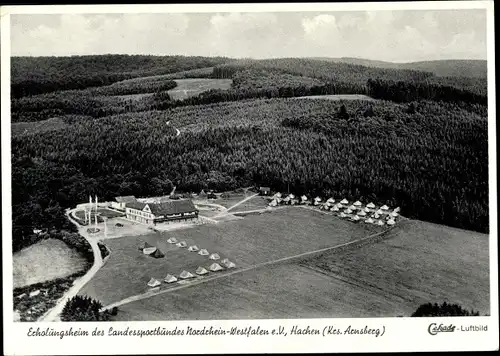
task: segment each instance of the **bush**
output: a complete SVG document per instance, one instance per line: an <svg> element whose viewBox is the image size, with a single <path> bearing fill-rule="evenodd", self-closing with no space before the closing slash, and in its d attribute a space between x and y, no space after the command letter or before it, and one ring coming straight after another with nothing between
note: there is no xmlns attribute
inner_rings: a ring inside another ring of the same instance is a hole
<svg viewBox="0 0 500 356"><path fill-rule="evenodd" d="M445 317L454 316L479 316L479 312L473 310L469 311L457 304L450 304L445 302L440 305L436 303L427 303L420 305L417 309L411 316L414 317L430 317L447 316Z"/></svg>
<svg viewBox="0 0 500 356"><path fill-rule="evenodd" d="M61 316L61 321L109 321L109 312L99 312L103 305L98 301L86 296L78 296L78 295L68 300L63 309Z"/></svg>

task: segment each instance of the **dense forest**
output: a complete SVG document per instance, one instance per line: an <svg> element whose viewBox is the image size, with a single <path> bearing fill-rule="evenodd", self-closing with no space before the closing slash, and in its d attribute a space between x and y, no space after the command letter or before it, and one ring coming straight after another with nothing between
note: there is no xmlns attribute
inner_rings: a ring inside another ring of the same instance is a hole
<svg viewBox="0 0 500 356"><path fill-rule="evenodd" d="M421 101L416 105L377 101L336 101L293 99L270 99L173 108L168 110L123 114L97 119L81 119L61 129L12 137L12 156L14 238L21 240L29 237L29 226L63 228L68 224L62 212L64 208L86 200L90 192L108 200L118 195L146 196L164 194L175 184L179 190L197 192L203 189L227 190L251 184L268 185L277 190L288 187L296 193L361 199L401 206L405 216L485 232L488 228L488 157L486 117L452 104ZM179 137L174 136L167 121L182 131Z"/></svg>
<svg viewBox="0 0 500 356"><path fill-rule="evenodd" d="M227 62L228 58L218 57L153 56L135 55L102 55L96 56L46 57L11 57L11 96L16 98L62 90L80 89L108 85L122 80L139 77L158 75L208 67Z"/></svg>
<svg viewBox="0 0 500 356"><path fill-rule="evenodd" d="M111 85L83 90L73 90L56 92L19 98L11 100L11 122L28 122L45 120L54 117L69 115L83 115L97 118L127 112L149 110L154 102L147 99L141 101L143 94L159 94L156 100L171 100L165 92L176 87L176 82L172 80L151 80L149 81L128 81L115 83ZM139 96L135 99L128 96Z"/></svg>
<svg viewBox="0 0 500 356"><path fill-rule="evenodd" d="M431 72L412 69L411 64L405 64L404 69L400 65L395 68L372 67L356 64L321 60L293 58L289 59L258 60L246 60L236 61L219 65L214 68L213 77L218 78L239 78L241 72L252 72L252 76L246 74L244 82L250 83L248 85L238 84L239 88L250 89L257 78L262 77L259 73L265 71L303 77L305 80L318 79L324 84L328 83L348 85L355 88L359 94L366 94L368 90L367 86L368 80L380 79L391 82L404 82L414 85L422 85L445 86L451 87L483 96L487 96L487 84L486 77L446 76L438 76ZM414 68L427 68L417 63Z"/></svg>
<svg viewBox="0 0 500 356"><path fill-rule="evenodd" d="M473 105L487 105L486 80L483 78L449 77L438 77L431 73L408 70L400 70L381 68L370 68L365 66L308 59L277 59L256 61L247 60L233 61L219 66L196 68L167 74L129 79L107 85L79 90L60 90L55 92L12 99L12 122L22 122L39 121L67 115L84 115L98 118L121 113L146 111L159 109L163 110L179 106L206 104L255 98L282 98L313 95L338 94L365 94L381 99L405 102L423 100L448 101ZM230 77L234 82L230 90L213 89L183 100L171 100L167 92L176 86L174 78L189 78L196 76L218 78ZM193 60L188 65L203 65L203 60L199 63ZM187 65L177 66L172 64L171 71ZM116 63L117 70L126 64ZM170 59L178 57L157 57ZM131 66L129 73L136 67Z"/></svg>
<svg viewBox="0 0 500 356"><path fill-rule="evenodd" d="M487 60L439 60L423 61L404 63L384 62L386 61L371 60L360 58L344 57L338 58L318 57L313 59L338 63L339 62L378 68L395 69L403 69L416 70L433 73L437 76L442 77L456 77L479 78L483 79L487 77Z"/></svg>
<svg viewBox="0 0 500 356"><path fill-rule="evenodd" d="M289 188L298 194L342 196L401 206L405 216L483 232L488 232L488 165L486 80L482 78L441 77L429 72L366 67L361 65L309 59L243 60L227 62L225 58L121 56L13 59L13 86L18 85L12 99L12 156L13 244L16 251L40 238L33 234L33 227L74 231L64 214L64 209L86 200L90 192L109 200L118 195L148 196L165 194L175 185L179 190L197 192L203 189L227 190L255 184L268 185L277 190ZM213 89L183 100L172 100L167 91L177 86L173 79L192 77L232 78L233 84L230 90ZM368 94L379 101L351 101L303 100L295 97L326 94ZM99 77L101 81L94 88L78 80L80 74L86 78ZM36 78L34 86L21 84L30 77ZM109 81L107 75L122 78ZM174 127L182 131L176 138Z"/></svg>
<svg viewBox="0 0 500 356"><path fill-rule="evenodd" d="M374 98L379 99L390 100L396 102L409 102L417 100L428 100L474 104L487 105L487 96L474 93L468 90L445 85L440 85L432 83L424 83L426 82L415 83L400 81L396 82L377 79L373 80L369 79L367 83L367 94Z"/></svg>

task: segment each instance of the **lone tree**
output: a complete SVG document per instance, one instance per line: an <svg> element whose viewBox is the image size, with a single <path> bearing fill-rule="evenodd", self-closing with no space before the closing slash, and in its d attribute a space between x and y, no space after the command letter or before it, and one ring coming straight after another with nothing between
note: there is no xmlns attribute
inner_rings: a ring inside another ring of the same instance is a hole
<svg viewBox="0 0 500 356"><path fill-rule="evenodd" d="M444 301L441 305L429 303L421 304L417 309L411 316L414 317L427 317L450 316L479 316L479 312L472 310L470 311L463 308L457 304L450 304Z"/></svg>
<svg viewBox="0 0 500 356"><path fill-rule="evenodd" d="M342 105L339 110L338 117L341 119L348 120L349 118L349 113L348 113L346 108L345 105Z"/></svg>
<svg viewBox="0 0 500 356"><path fill-rule="evenodd" d="M363 113L364 117L373 117L374 115L374 111L372 105L369 105Z"/></svg>
<svg viewBox="0 0 500 356"><path fill-rule="evenodd" d="M62 321L110 321L110 314L108 311L100 312L102 306L101 302L98 301L86 296L80 296L78 295L68 300L62 311L61 316ZM116 313L117 309L112 311Z"/></svg>

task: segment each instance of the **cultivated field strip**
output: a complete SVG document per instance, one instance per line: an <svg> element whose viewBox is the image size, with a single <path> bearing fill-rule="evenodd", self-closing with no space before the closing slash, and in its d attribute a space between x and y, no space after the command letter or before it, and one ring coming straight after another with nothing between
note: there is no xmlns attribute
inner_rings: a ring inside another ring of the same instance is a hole
<svg viewBox="0 0 500 356"><path fill-rule="evenodd" d="M104 307L103 310L109 309L154 296L183 289L218 279L231 276L237 274L262 267L287 262L316 254L320 254L326 252L337 251L341 252L351 248L358 248L369 243L375 243L380 241L387 237L389 231L393 229L393 227L388 229L359 239L334 246L307 252L271 261L265 262L244 268L238 269L232 272L227 273L194 281L163 290L155 292L150 291L145 293L129 297Z"/></svg>

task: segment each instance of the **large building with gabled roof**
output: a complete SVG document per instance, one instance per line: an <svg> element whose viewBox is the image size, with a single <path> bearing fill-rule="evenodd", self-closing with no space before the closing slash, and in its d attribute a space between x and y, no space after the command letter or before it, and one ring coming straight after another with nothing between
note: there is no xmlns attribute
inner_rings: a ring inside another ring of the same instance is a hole
<svg viewBox="0 0 500 356"><path fill-rule="evenodd" d="M113 202L111 203L111 207L121 210L125 210L126 206L131 203L137 202L137 200L135 196L120 196L115 198L115 202Z"/></svg>
<svg viewBox="0 0 500 356"><path fill-rule="evenodd" d="M127 219L144 224L150 225L154 225L157 223L181 221L192 221L198 218L198 211L191 200L186 199L184 200L174 200L166 202L156 203L146 203L137 201L128 203L127 202L125 210Z"/></svg>

